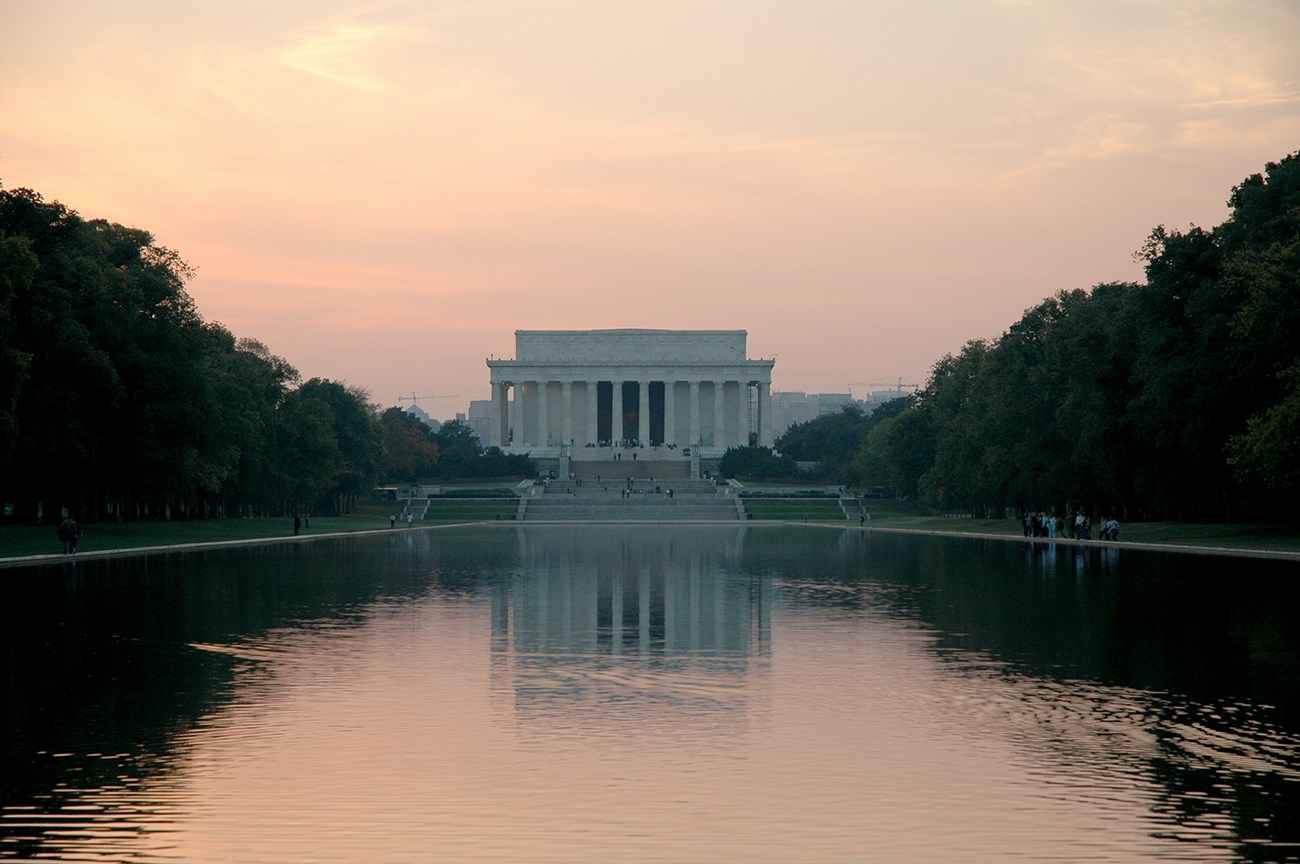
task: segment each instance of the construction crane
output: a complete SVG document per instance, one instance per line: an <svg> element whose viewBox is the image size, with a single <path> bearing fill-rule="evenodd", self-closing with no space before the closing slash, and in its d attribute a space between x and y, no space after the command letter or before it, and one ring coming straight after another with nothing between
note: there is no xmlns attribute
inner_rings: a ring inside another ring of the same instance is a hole
<svg viewBox="0 0 1300 864"><path fill-rule="evenodd" d="M920 385L913 383L905 383L900 376L896 382L890 381L851 382L847 385L850 389L850 395L852 392L852 388L856 386L861 387L870 387L883 388L903 393L905 389L914 392L919 389Z"/></svg>
<svg viewBox="0 0 1300 864"><path fill-rule="evenodd" d="M413 406L418 406L418 399L433 399L460 398L455 394L438 394L418 395L413 392L411 396L399 396L398 401L411 401Z"/></svg>

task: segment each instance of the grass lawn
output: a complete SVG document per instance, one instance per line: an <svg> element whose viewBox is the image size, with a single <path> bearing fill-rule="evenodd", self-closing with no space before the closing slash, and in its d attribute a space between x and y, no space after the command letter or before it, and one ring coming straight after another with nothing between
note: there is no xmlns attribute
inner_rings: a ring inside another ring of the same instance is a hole
<svg viewBox="0 0 1300 864"><path fill-rule="evenodd" d="M1217 547L1292 552L1300 553L1300 528L1284 525L1212 524L1154 522L1150 523L1121 523L1119 537L1121 542ZM880 513L868 500L868 510L873 516L866 526L881 528L904 528L917 530L1016 536L1024 536L1020 521L1011 519L978 519L912 515L887 509Z"/></svg>
<svg viewBox="0 0 1300 864"><path fill-rule="evenodd" d="M280 537L293 535L292 518L279 517L260 519L222 519L163 522L97 523L84 526L79 543L80 552L189 543ZM0 557L9 557L62 552L55 525L36 526L11 525L0 527ZM311 534L388 529L387 515L355 514L336 517L313 517L304 532Z"/></svg>
<svg viewBox="0 0 1300 864"><path fill-rule="evenodd" d="M835 484L817 483L800 483L789 481L784 482L774 481L742 481L743 488L748 491L766 493L779 493L792 495L809 492L823 494L829 489L833 491L839 488Z"/></svg>
<svg viewBox="0 0 1300 864"><path fill-rule="evenodd" d="M87 526L79 544L82 552L190 543L284 537L292 534L292 519L282 517L263 519L236 519L92 524ZM1120 524L1121 542L1234 548L1300 553L1300 527L1287 525L1193 524L1161 522ZM1023 534L1018 519L977 519L917 515L898 502L867 500L868 527L999 535L1013 537ZM745 509L755 521L810 521L857 526L844 518L836 499L773 499L745 499ZM507 499L433 499L425 520L419 524L509 520L517 510L517 502ZM400 514L401 502L359 505L352 514L336 517L313 517L303 533L314 534L389 529L389 516ZM0 527L0 558L59 553L60 549L55 526L8 525Z"/></svg>
<svg viewBox="0 0 1300 864"><path fill-rule="evenodd" d="M845 516L836 499L810 499L806 500L788 499L769 499L747 498L743 502L746 512L753 520L830 521L846 523Z"/></svg>
<svg viewBox="0 0 1300 864"><path fill-rule="evenodd" d="M1154 522L1150 523L1121 523L1120 542L1216 547L1300 553L1300 526L1257 524L1210 524ZM866 527L905 529L1008 536L1024 536L1021 524L1017 519L983 519L918 515L905 503L884 499L863 499L871 518ZM745 498L745 508L754 520L827 521L857 525L845 519L834 499L814 499L806 500Z"/></svg>
<svg viewBox="0 0 1300 864"><path fill-rule="evenodd" d="M444 500L432 499L424 518L424 522L511 520L518 509L518 498L513 497L508 499L458 499Z"/></svg>
<svg viewBox="0 0 1300 864"><path fill-rule="evenodd" d="M78 547L82 552L194 543L283 537L292 535L292 519L288 517L257 519L223 519L176 521L144 521L128 523L97 523L84 526ZM517 509L517 498L432 500L426 518L420 524L511 519ZM348 515L335 517L313 516L303 534L319 534L389 529L390 515L399 516L404 502L388 502L383 504L361 504ZM0 525L0 558L62 552L55 526Z"/></svg>

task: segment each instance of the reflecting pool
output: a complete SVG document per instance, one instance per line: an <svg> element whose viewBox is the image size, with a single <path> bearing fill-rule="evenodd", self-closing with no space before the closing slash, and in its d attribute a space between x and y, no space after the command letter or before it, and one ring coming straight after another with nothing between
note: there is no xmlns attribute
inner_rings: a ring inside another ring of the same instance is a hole
<svg viewBox="0 0 1300 864"><path fill-rule="evenodd" d="M1300 861L1300 567L1293 563L902 535L802 526L534 526L494 525L104 560L0 572L0 859L174 861L1102 861Z"/></svg>

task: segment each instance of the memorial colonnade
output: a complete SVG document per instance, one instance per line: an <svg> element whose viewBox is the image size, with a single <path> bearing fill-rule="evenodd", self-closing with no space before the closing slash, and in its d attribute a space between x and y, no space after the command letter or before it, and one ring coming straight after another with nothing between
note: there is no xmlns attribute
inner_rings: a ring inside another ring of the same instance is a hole
<svg viewBox="0 0 1300 864"><path fill-rule="evenodd" d="M491 360L492 420L488 444L514 450L537 450L571 444L577 447L628 444L719 448L772 443L771 404L771 360L744 359L744 331L518 331L518 360Z"/></svg>

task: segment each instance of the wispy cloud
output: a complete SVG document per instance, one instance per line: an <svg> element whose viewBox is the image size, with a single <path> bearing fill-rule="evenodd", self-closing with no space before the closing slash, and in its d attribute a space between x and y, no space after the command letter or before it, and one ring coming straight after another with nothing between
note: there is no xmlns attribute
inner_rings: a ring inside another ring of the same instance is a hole
<svg viewBox="0 0 1300 864"><path fill-rule="evenodd" d="M419 29L405 25L389 25L346 22L324 24L294 36L291 44L278 54L281 62L294 69L351 87L374 92L387 92L395 86L379 69L384 54L397 46L412 43L420 34Z"/></svg>
<svg viewBox="0 0 1300 864"><path fill-rule="evenodd" d="M1300 104L1300 93L1292 92L1275 92L1271 93L1260 93L1220 99L1184 103L1183 107L1188 109L1205 110L1221 108L1244 108L1267 107L1295 104Z"/></svg>

